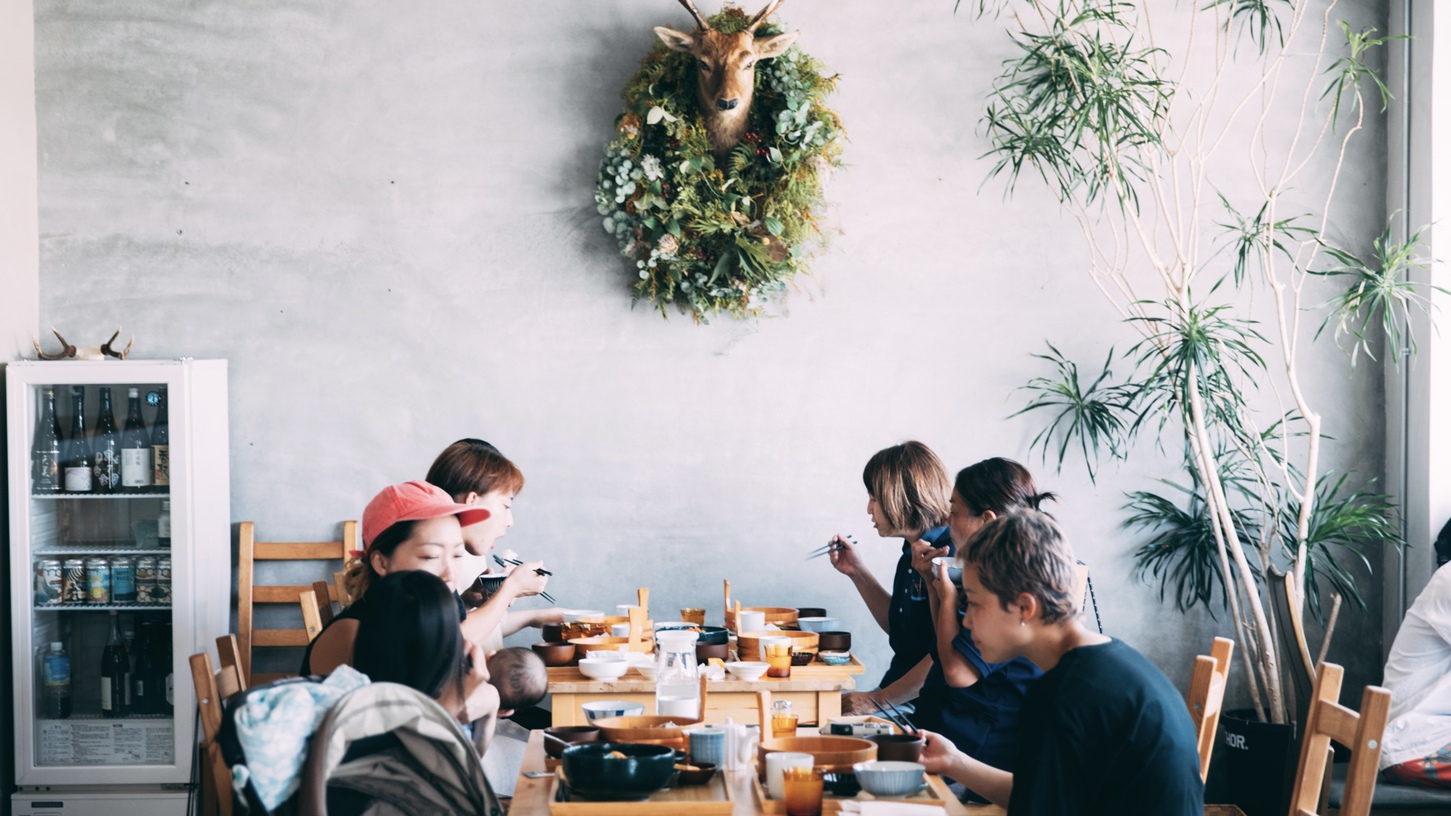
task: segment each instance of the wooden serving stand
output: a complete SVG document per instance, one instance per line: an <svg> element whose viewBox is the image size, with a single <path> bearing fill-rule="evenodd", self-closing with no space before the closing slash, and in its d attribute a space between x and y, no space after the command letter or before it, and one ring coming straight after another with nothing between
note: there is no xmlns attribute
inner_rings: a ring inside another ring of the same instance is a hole
<svg viewBox="0 0 1451 816"><path fill-rule="evenodd" d="M637 814L667 816L682 814L689 816L729 816L735 809L730 788L722 773L718 772L704 785L677 785L654 793L644 800L628 801L593 800L578 796L569 797L561 791L562 784L557 771L549 787L549 811L562 816L633 816Z"/></svg>
<svg viewBox="0 0 1451 816"><path fill-rule="evenodd" d="M878 797L861 790L855 797L838 797L827 792L823 795L821 814L842 813L842 802L851 801L878 801L946 807L949 802L955 805L959 802L940 777L929 774L925 776L927 787L916 793L906 797ZM785 801L772 798L755 773L750 776L759 812L766 814L786 814Z"/></svg>

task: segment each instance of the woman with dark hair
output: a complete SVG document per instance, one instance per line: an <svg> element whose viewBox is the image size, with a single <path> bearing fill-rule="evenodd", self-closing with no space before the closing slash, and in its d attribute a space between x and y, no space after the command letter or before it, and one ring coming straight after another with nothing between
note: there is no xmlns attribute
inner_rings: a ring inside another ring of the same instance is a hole
<svg viewBox="0 0 1451 816"><path fill-rule="evenodd" d="M461 563L465 578L458 583L465 590L481 575L490 574L488 557L497 542L513 524L512 503L524 485L524 477L519 468L492 445L482 440L467 438L452 443L440 453L428 471L426 481L444 491L460 504L489 511L486 520L463 528L464 543L469 555ZM518 598L540 594L545 588L548 578L537 573L543 561L524 563L512 569L491 596L474 600L475 596L465 591L464 600L481 604L469 614L480 630L487 630L483 643L485 651L493 652L503 648L503 638L527 627L536 627L563 621L563 612L555 607L510 613L509 607Z"/></svg>
<svg viewBox="0 0 1451 816"><path fill-rule="evenodd" d="M863 479L868 495L867 511L880 537L904 539L890 594L863 564L853 542L841 534L832 539L831 565L851 579L880 627L887 633L894 656L877 690L843 694L843 713L856 714L876 713L877 706L903 705L916 697L929 671L934 643L931 608L925 579L913 567L915 554L951 552L947 526L950 483L940 459L923 443L911 441L876 452L864 468Z"/></svg>
<svg viewBox="0 0 1451 816"><path fill-rule="evenodd" d="M1002 663L1024 657L1045 672L1028 691L1020 711L1013 773L990 765L929 730L921 760L929 772L950 776L1013 814L1152 814L1156 816L1196 816L1203 813L1203 792L1195 730L1182 697L1169 680L1147 659L1123 642L1089 630L1078 618L1074 589L1075 558L1058 524L1040 510L1009 510L982 525L957 552L967 609L963 621L984 661Z"/></svg>
<svg viewBox="0 0 1451 816"><path fill-rule="evenodd" d="M374 681L401 683L437 699L462 699L465 673L465 645L458 622L454 594L438 576L418 570L391 572L377 581L369 591L364 609L357 615L358 635L354 645L351 665Z"/></svg>
<svg viewBox="0 0 1451 816"><path fill-rule="evenodd" d="M957 593L944 568L939 571L932 562L932 553L924 553L913 564L928 582L935 625L935 661L928 674L916 706L914 721L917 726L941 733L977 759L993 767L1011 771L1016 744L1017 717L1026 691L1042 673L1030 662L1019 657L1002 663L987 662L972 641L972 633L962 626ZM994 519L1014 510L1037 509L1041 502L1054 496L1050 493L1039 493L1028 471L1015 461L993 457L970 466L958 472L951 495L948 523L951 539L959 551L975 532ZM971 798L982 798L970 791Z"/></svg>

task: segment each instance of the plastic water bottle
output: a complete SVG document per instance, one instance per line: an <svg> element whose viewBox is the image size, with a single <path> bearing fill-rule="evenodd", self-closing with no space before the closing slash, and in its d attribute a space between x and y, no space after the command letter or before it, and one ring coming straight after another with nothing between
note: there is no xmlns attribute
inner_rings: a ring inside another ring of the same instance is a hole
<svg viewBox="0 0 1451 816"><path fill-rule="evenodd" d="M71 682L71 662L62 642L50 642L50 651L42 656L43 692L43 718L48 719L66 719L72 714Z"/></svg>

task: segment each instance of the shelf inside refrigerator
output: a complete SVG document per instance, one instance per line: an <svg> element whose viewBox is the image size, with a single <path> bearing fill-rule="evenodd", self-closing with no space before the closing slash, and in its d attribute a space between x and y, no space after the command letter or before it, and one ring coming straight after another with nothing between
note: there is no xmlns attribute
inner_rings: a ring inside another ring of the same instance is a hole
<svg viewBox="0 0 1451 816"><path fill-rule="evenodd" d="M172 609L170 604L134 603L112 603L108 604L88 603L45 605L33 606L34 611L55 612L123 611L163 611Z"/></svg>
<svg viewBox="0 0 1451 816"><path fill-rule="evenodd" d="M31 498L39 500L79 500L83 501L96 500L130 500L164 498L170 498L170 493L162 492L128 493L114 493L110 494L98 493L69 493L65 492L45 493L32 493Z"/></svg>
<svg viewBox="0 0 1451 816"><path fill-rule="evenodd" d="M55 544L51 544L34 548L32 552L37 556L51 555L64 556L91 554L171 555L171 548L152 545L147 546L141 545L134 539L99 539L95 540L65 540Z"/></svg>

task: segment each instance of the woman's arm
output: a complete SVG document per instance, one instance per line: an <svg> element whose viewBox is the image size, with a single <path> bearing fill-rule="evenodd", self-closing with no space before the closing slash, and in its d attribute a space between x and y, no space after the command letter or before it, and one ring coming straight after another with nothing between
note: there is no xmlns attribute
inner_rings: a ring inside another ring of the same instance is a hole
<svg viewBox="0 0 1451 816"><path fill-rule="evenodd" d="M353 648L359 628L359 620L352 618L343 618L337 620L329 626L313 641L309 659L309 671L315 675L328 675L342 664L350 664L353 657Z"/></svg>
<svg viewBox="0 0 1451 816"><path fill-rule="evenodd" d="M465 639L473 643L483 643L493 630L502 625L509 607L516 598L541 593L547 583L547 577L538 575L534 572L544 562L528 562L513 569L492 597L481 606L469 612L462 624Z"/></svg>
<svg viewBox="0 0 1451 816"><path fill-rule="evenodd" d="M923 658L919 663L897 680L882 689L870 692L849 692L842 695L843 714L855 715L874 714L878 713L877 702L884 707L889 707L907 702L917 697L924 683L932 664L932 658L930 655Z"/></svg>
<svg viewBox="0 0 1451 816"><path fill-rule="evenodd" d="M995 768L970 757L958 750L952 742L939 734L922 730L926 743L919 759L929 773L946 776L964 785L1000 807L1007 809L1012 793L1013 775L1009 772Z"/></svg>
<svg viewBox="0 0 1451 816"><path fill-rule="evenodd" d="M878 624L883 630L889 633L889 613L891 596L864 565L855 549L854 545L843 536L837 535L828 543L839 548L830 553L829 557L832 565L836 570L850 578Z"/></svg>
<svg viewBox="0 0 1451 816"><path fill-rule="evenodd" d="M507 637L525 628L539 628L547 624L556 623L562 623L564 619L564 610L555 607L541 609L507 612L503 619L502 628L503 635Z"/></svg>
<svg viewBox="0 0 1451 816"><path fill-rule="evenodd" d="M981 679L981 673L955 647L954 642L961 628L961 623L958 615L957 588L948 577L948 566L942 565L930 592L936 624L937 657L941 661L945 679L949 687L958 688L970 687Z"/></svg>

